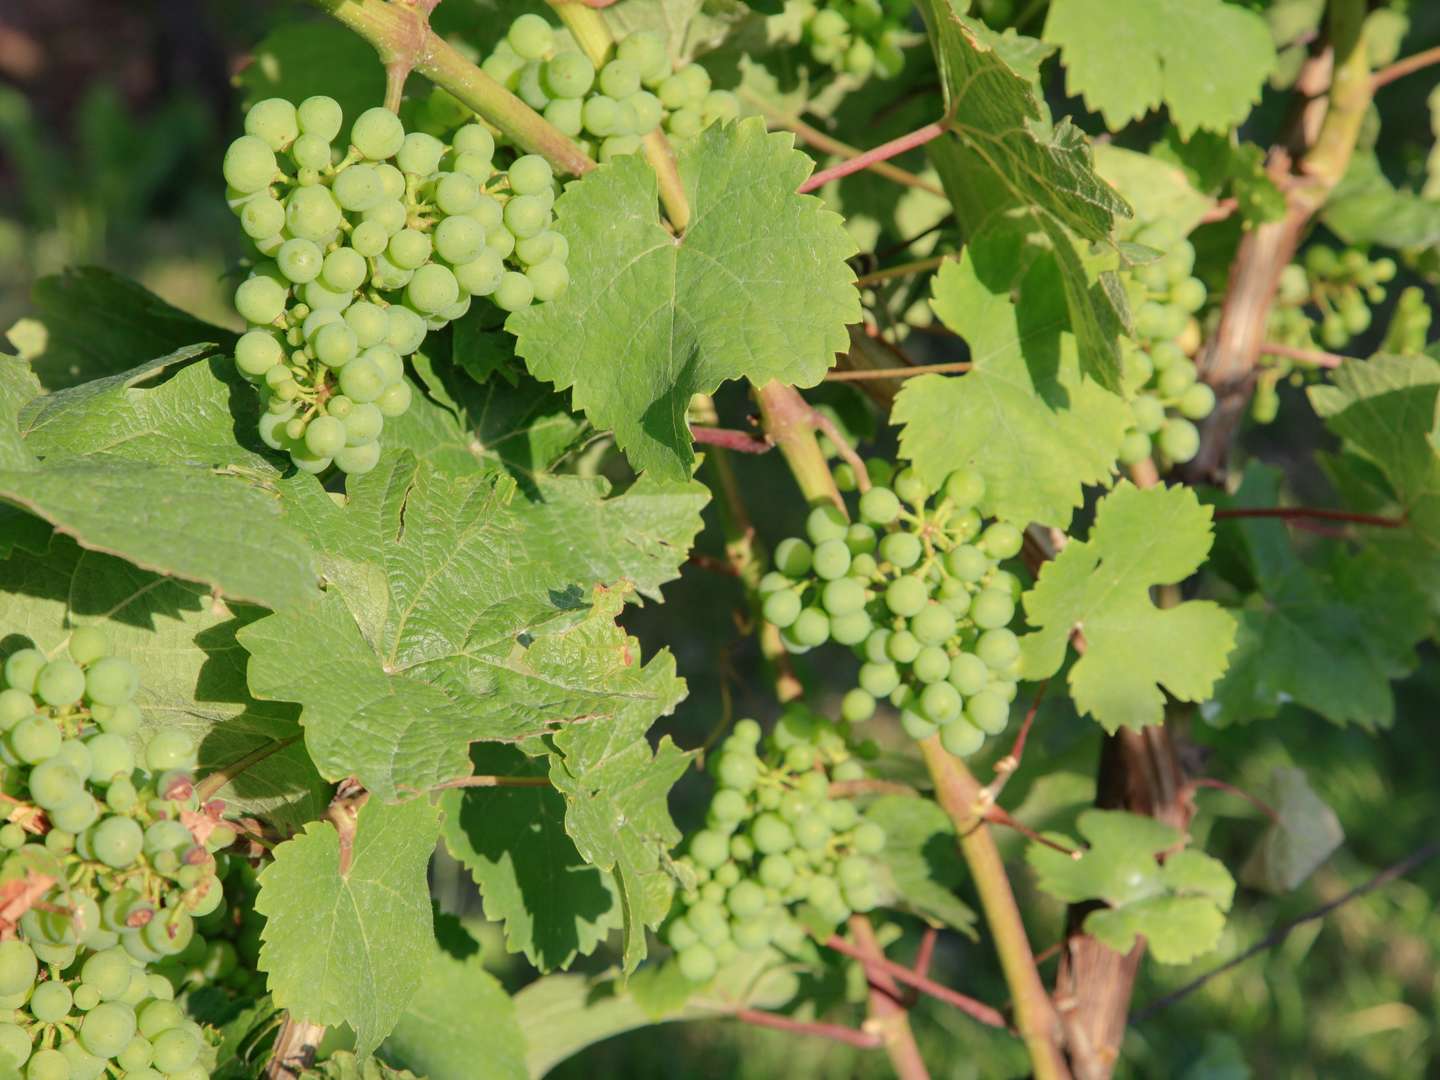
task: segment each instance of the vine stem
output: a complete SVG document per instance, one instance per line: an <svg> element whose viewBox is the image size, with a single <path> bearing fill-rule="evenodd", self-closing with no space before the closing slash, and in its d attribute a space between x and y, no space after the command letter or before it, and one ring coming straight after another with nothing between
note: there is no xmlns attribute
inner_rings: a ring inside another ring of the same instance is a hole
<svg viewBox="0 0 1440 1080"><path fill-rule="evenodd" d="M907 134L898 137L870 150L862 152L826 169L816 172L796 190L802 194L811 192L835 179L839 179L922 145L942 135L948 129L948 122L935 121Z"/></svg>
<svg viewBox="0 0 1440 1080"><path fill-rule="evenodd" d="M1214 511L1214 520L1255 518L1310 519L1345 522L1387 528L1404 528L1408 523L1407 518L1359 513L1324 508L1306 507L1242 507L1238 508L1221 508Z"/></svg>
<svg viewBox="0 0 1440 1080"><path fill-rule="evenodd" d="M1440 63L1440 46L1436 46L1397 61L1373 74L1370 81L1371 93L1399 79L1433 64Z"/></svg>
<svg viewBox="0 0 1440 1080"><path fill-rule="evenodd" d="M1070 1074L1061 1051L1059 1018L1040 976L1003 861L981 812L981 787L962 761L947 752L935 734L919 742L939 803L954 823L962 852L971 873L1014 1003L1016 1029L1026 1046L1036 1080L1069 1080Z"/></svg>
<svg viewBox="0 0 1440 1080"><path fill-rule="evenodd" d="M210 800L224 787L252 766L298 741L303 736L295 735L282 740L270 742L230 764L209 774L195 784L195 794L202 805Z"/></svg>
<svg viewBox="0 0 1440 1080"><path fill-rule="evenodd" d="M458 788L507 787L548 787L552 785L548 777L540 776L518 776L472 775L443 782L434 786L431 790L435 791Z"/></svg>
<svg viewBox="0 0 1440 1080"><path fill-rule="evenodd" d="M430 30L427 9L381 0L312 0L316 5L374 46L387 72L387 98L397 82L403 85L402 72L417 71L442 87L527 151L543 155L558 172L579 176L595 168L597 164L570 139Z"/></svg>
<svg viewBox="0 0 1440 1080"><path fill-rule="evenodd" d="M873 1032L825 1022L796 1020L782 1015L753 1009L741 1008L733 1013L734 1017L742 1022L797 1034L821 1037L864 1049L878 1049L883 1043L883 1036L878 1032Z"/></svg>
<svg viewBox="0 0 1440 1080"><path fill-rule="evenodd" d="M1003 1029L1009 1026L1000 1011L975 999L937 983L919 972L882 956L867 956L860 949L835 934L823 943L828 948L886 972L895 979L950 1005L981 1023Z"/></svg>
<svg viewBox="0 0 1440 1080"><path fill-rule="evenodd" d="M832 370L825 375L826 381L862 381L874 379L905 378L928 374L951 374L967 372L971 369L971 363L967 361L957 361L944 363L885 368L866 369Z"/></svg>
<svg viewBox="0 0 1440 1080"><path fill-rule="evenodd" d="M1264 342L1260 349L1261 353L1290 359L1324 368L1333 369L1354 358L1332 352L1302 348L1273 342Z"/></svg>
<svg viewBox="0 0 1440 1080"><path fill-rule="evenodd" d="M757 95L741 90L739 96L762 113L768 121L793 133L800 141L825 153L840 157L853 158L862 154L861 150L834 138L794 116L777 109ZM871 171L900 185L926 191L945 199L944 189L887 161L874 161L865 166Z"/></svg>
<svg viewBox="0 0 1440 1080"><path fill-rule="evenodd" d="M644 135L642 143L647 160L656 174L660 199L670 223L677 233L683 233L690 222L690 209L673 150L663 130L658 128ZM571 32L585 54L597 71L603 67L615 46L614 38L596 5L589 5L580 0L548 0L552 9Z"/></svg>
<svg viewBox="0 0 1440 1080"><path fill-rule="evenodd" d="M762 454L772 450L773 444L767 439L759 438L744 431L701 425L690 425L693 442L751 454Z"/></svg>
<svg viewBox="0 0 1440 1080"><path fill-rule="evenodd" d="M858 277L855 283L857 287L863 288L895 278L917 274L940 268L950 255L938 255L882 269Z"/></svg>
<svg viewBox="0 0 1440 1080"><path fill-rule="evenodd" d="M930 1080L930 1074L918 1049L897 982L884 966L885 958L868 917L861 914L851 915L849 926L857 957L864 968L871 988L869 995L870 1016L866 1026L878 1030L898 1080Z"/></svg>
<svg viewBox="0 0 1440 1080"><path fill-rule="evenodd" d="M1263 813L1272 823L1279 824L1279 814L1273 807L1253 794L1226 781L1211 777L1195 777L1190 780L1187 786L1192 790L1203 788L1221 791L1238 797L1248 802Z"/></svg>

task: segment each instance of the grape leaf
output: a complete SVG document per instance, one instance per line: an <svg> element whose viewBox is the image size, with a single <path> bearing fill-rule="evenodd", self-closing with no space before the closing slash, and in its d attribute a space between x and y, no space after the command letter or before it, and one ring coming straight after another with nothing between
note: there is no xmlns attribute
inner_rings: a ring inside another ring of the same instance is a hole
<svg viewBox="0 0 1440 1080"><path fill-rule="evenodd" d="M0 353L0 468L11 469L32 468L35 464L34 454L25 446L18 428L18 418L22 408L42 392L29 364L17 358Z"/></svg>
<svg viewBox="0 0 1440 1080"><path fill-rule="evenodd" d="M36 311L7 332L23 358L30 362L45 389L55 390L126 371L150 360L198 343L213 343L227 350L236 337L234 333L195 318L175 308L133 281L97 267L80 267L38 280L31 294Z"/></svg>
<svg viewBox="0 0 1440 1080"><path fill-rule="evenodd" d="M318 596L313 552L284 520L272 481L279 475L263 458L235 445L227 388L202 359L211 347L195 345L152 361L130 372L31 400L19 414L0 413L0 429L17 424L25 442L4 452L7 467L0 470L0 498L47 521L88 548L122 556L141 567L209 584L229 598L283 608ZM133 384L173 368L180 373L152 390ZM16 401L13 378L0 411Z"/></svg>
<svg viewBox="0 0 1440 1080"><path fill-rule="evenodd" d="M969 343L973 368L960 377L924 376L907 380L892 409L892 421L902 425L899 448L928 482L937 486L948 473L963 466L978 470L986 481L985 511L1021 523L1036 521L1064 529L1083 500L1083 485L1108 481L1131 412L1123 400L1080 376L1058 279L1060 272L1052 256L1026 249L1013 233L995 234L967 245L958 262L947 262L935 278L933 306L943 322ZM1014 278L988 277L982 267L1008 261Z"/></svg>
<svg viewBox="0 0 1440 1080"><path fill-rule="evenodd" d="M694 394L713 391L725 380L746 378L758 384L774 379L806 386L817 383L849 341L845 324L860 321L858 297L846 259L856 251L840 220L815 198L794 194L814 162L793 147L792 135L766 133L763 122L753 119L712 126L678 149L678 169L692 212L688 227L678 240L659 221L657 175L640 156L621 157L570 186L556 204L557 228L570 243L571 286L561 298L511 314L506 325L517 337L516 350L537 377L573 391L574 402L597 426L610 428L633 466L672 480L688 477L695 457L684 415Z"/></svg>
<svg viewBox="0 0 1440 1080"><path fill-rule="evenodd" d="M1152 146L1148 156L1155 160L1178 166L1199 190L1210 195L1217 195L1228 186L1237 201L1237 209L1246 223L1255 224L1280 220L1286 212L1286 197L1265 169L1265 154L1260 146L1249 142L1238 142L1227 134L1200 132L1183 141L1174 127L1170 125L1163 139Z"/></svg>
<svg viewBox="0 0 1440 1080"><path fill-rule="evenodd" d="M1107 144L1094 147L1095 171L1122 195L1133 209L1135 220L1140 224L1163 222L1187 236L1215 205L1215 200L1193 187L1183 169L1154 156Z"/></svg>
<svg viewBox="0 0 1440 1080"><path fill-rule="evenodd" d="M770 951L745 955L720 970L714 979L674 1010L658 1017L639 996L609 973L597 976L549 975L533 981L514 996L516 1014L527 1044L527 1063L531 1076L543 1076L560 1062L592 1044L621 1033L656 1023L660 1018L669 1021L731 1017L739 1007L776 1010L793 1000L800 986L792 969L776 963L778 956Z"/></svg>
<svg viewBox="0 0 1440 1080"><path fill-rule="evenodd" d="M633 970L646 955L645 928L658 926L670 910L674 884L666 853L682 838L668 811L668 791L688 767L692 755L680 750L666 735L653 752L645 736L658 712L669 713L683 696L683 683L674 677L674 658L666 653L654 659L627 690L634 702L617 710L611 722L570 725L555 733L549 778L566 801L566 829L585 861L611 873L619 896L624 932L623 960L626 971Z"/></svg>
<svg viewBox="0 0 1440 1080"><path fill-rule="evenodd" d="M445 813L444 838L450 853L470 871L481 893L486 918L504 923L506 949L522 953L541 971L567 967L577 955L589 955L611 930L621 927L623 918L612 875L587 864L565 831L566 804L562 796L550 787L499 787L449 791L442 800ZM472 750L472 762L478 775L544 777L549 769L546 758L530 758L513 747L478 743Z"/></svg>
<svg viewBox="0 0 1440 1080"><path fill-rule="evenodd" d="M1117 392L1122 385L1118 336L1129 318L1122 290L1112 271L1081 255L1075 240L1109 246L1116 217L1131 215L1123 199L1094 172L1088 139L1066 119L1047 131L1042 106L1031 84L1010 66L994 35L977 22L959 15L951 0L923 0L920 5L940 70L948 133L927 146L965 236L976 239L991 227L1012 228L1025 217L1045 236L1061 269L1060 283L1077 341L1081 370L1104 386ZM1002 260L998 272L1008 276L1014 267Z"/></svg>
<svg viewBox="0 0 1440 1080"><path fill-rule="evenodd" d="M1385 174L1377 157L1372 151L1353 155L1345 175L1332 193L1321 212L1321 221L1347 244L1358 246L1378 245L1403 250L1419 250L1433 247L1440 239L1440 201L1395 186Z"/></svg>
<svg viewBox="0 0 1440 1080"><path fill-rule="evenodd" d="M1043 568L1024 601L1028 622L1039 629L1022 638L1022 674L1025 679L1047 678L1060 669L1072 631L1084 632L1085 652L1069 669L1069 685L1077 708L1094 716L1107 731L1161 722L1165 701L1161 686L1180 701L1203 701L1223 672L1236 635L1234 617L1211 601L1189 600L1161 610L1148 595L1152 586L1180 582L1199 567L1212 546L1211 509L1201 506L1192 490L1182 487L1137 488L1125 481L1099 502L1088 540L1071 542Z"/></svg>
<svg viewBox="0 0 1440 1080"><path fill-rule="evenodd" d="M461 961L436 948L423 977L385 1043L383 1052L430 1080L470 1080L480 1072L489 1080L527 1080L525 1045L512 1000L496 978L485 970L480 953Z"/></svg>
<svg viewBox="0 0 1440 1080"><path fill-rule="evenodd" d="M309 823L301 834L273 849L274 861L260 873L255 909L266 917L259 960L275 1002L301 1019L327 1025L348 1023L355 1032L357 1053L368 1056L394 1027L418 986L435 947L426 872L439 830L438 810L425 798L390 806L371 796L351 823L344 845L335 826L328 820Z"/></svg>
<svg viewBox="0 0 1440 1080"><path fill-rule="evenodd" d="M252 59L235 78L242 92L242 106L247 109L257 101L278 96L297 103L312 95L329 95L341 104L347 124L364 110L382 103L385 89L385 73L374 49L363 38L334 21L327 20L288 20L277 26L253 48Z"/></svg>
<svg viewBox="0 0 1440 1080"><path fill-rule="evenodd" d="M932 922L947 926L973 937L976 918L974 910L955 895L967 876L959 856L958 841L951 819L935 802L902 796L887 796L875 800L865 809L865 818L885 828L886 846L877 858L887 868L895 902Z"/></svg>
<svg viewBox="0 0 1440 1080"><path fill-rule="evenodd" d="M1184 138L1201 128L1223 132L1239 125L1259 100L1263 83L1275 62L1275 50L1266 22L1258 15L1222 0L1053 0L1042 32L1045 40L1060 45L1068 93L1081 95L1088 107L1101 113L1112 132L1164 104ZM1223 78L1216 71L1217 57L1223 57Z"/></svg>
<svg viewBox="0 0 1440 1080"><path fill-rule="evenodd" d="M1247 885L1274 894L1282 894L1293 890L1306 880L1344 841L1344 832L1336 814L1313 790L1304 771L1296 768L1277 768L1272 772L1269 789L1260 793L1279 818L1270 824L1242 868L1241 879Z"/></svg>
<svg viewBox="0 0 1440 1080"><path fill-rule="evenodd" d="M259 698L300 702L307 744L322 774L336 779L353 774L385 800L419 792L469 773L468 744L475 740L517 741L578 720L601 724L627 710L649 708L651 721L673 701L673 685L639 663L638 645L613 624L629 587L654 597L661 583L675 576L697 530L704 489L692 483L637 482L626 494L605 500L605 482L561 477L539 477L534 497L525 497L507 476L447 477L403 454L386 455L377 470L351 483L348 506L338 507L312 482L290 484L289 514L323 552L328 587L318 604L273 615L246 628L241 639L252 654L249 685ZM310 642L303 654L292 643Z"/></svg>
<svg viewBox="0 0 1440 1080"><path fill-rule="evenodd" d="M1225 523L1224 531L1246 566L1244 579L1235 583L1250 594L1244 606L1233 610L1238 622L1235 650L1211 700L1202 705L1202 715L1214 725L1275 716L1283 705L1294 702L1341 724L1354 723L1367 728L1388 728L1394 720L1394 702L1389 683L1410 673L1418 662L1413 649L1433 629L1424 594L1410 586L1406 572L1365 549L1356 555L1339 546L1317 546L1307 562L1300 559L1283 523L1273 519L1248 519ZM1241 507L1274 507L1280 502L1279 471L1252 464L1230 504Z"/></svg>
<svg viewBox="0 0 1440 1080"><path fill-rule="evenodd" d="M319 1062L300 1073L300 1080L430 1080L403 1069L398 1069L374 1057L361 1057L350 1051L338 1050L329 1054L324 1061Z"/></svg>
<svg viewBox="0 0 1440 1080"><path fill-rule="evenodd" d="M236 631L262 614L254 608L229 608L202 586L156 575L107 555L86 551L66 537L57 535L42 558L17 553L0 563L0 636L19 635L49 650L63 642L66 625L97 624L104 628L118 654L132 660L141 671L140 705L144 719L142 733L178 728L192 735L198 746L202 774L250 759L251 763L216 793L233 809L263 816L281 826L297 827L322 812L328 798L327 788L306 755L294 707L254 700L245 689L246 656L236 643Z"/></svg>
<svg viewBox="0 0 1440 1080"><path fill-rule="evenodd" d="M1151 818L1122 811L1090 809L1080 814L1076 826L1089 845L1078 858L1041 843L1028 844L1025 855L1036 875L1039 889L1071 905L1096 899L1108 905L1085 916L1083 930L1117 952L1128 953L1142 934L1156 960L1162 963L1184 963L1216 946L1224 925L1224 914L1232 905L1235 883L1221 861L1189 849L1172 852L1161 864L1156 857L1181 844L1180 830ZM1066 844L1064 836L1052 835L1053 842Z"/></svg>

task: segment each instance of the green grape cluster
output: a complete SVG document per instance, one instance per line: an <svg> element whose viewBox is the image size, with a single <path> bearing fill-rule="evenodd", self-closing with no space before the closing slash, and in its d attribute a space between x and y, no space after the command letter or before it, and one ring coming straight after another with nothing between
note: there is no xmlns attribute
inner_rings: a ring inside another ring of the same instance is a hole
<svg viewBox="0 0 1440 1080"><path fill-rule="evenodd" d="M228 148L223 167L231 205L262 257L235 292L235 307L250 326L233 350L237 367L260 391L266 403L258 431L267 446L288 452L296 467L317 474L333 465L345 473L364 474L377 465L384 422L405 414L413 398L403 358L419 350L427 334L466 314L474 297L484 297L506 312L560 296L569 285L566 240L551 228L556 187L550 165L538 155L521 155L500 168L494 138L480 123L461 125L446 142L420 130L407 133L397 115L375 107L355 118L345 144L335 144L344 120L336 101L319 95L295 105L277 97L256 103L245 116L245 133Z"/></svg>
<svg viewBox="0 0 1440 1080"><path fill-rule="evenodd" d="M816 62L861 80L874 74L887 79L897 76L903 70L904 58L900 40L904 32L904 22L912 10L909 0L801 0L798 4L792 4L786 15L797 13L802 17L804 38L810 54Z"/></svg>
<svg viewBox="0 0 1440 1080"><path fill-rule="evenodd" d="M1019 640L1011 629L1022 591L1020 580L1000 565L1020 553L1024 535L1013 523L984 521L978 508L986 495L983 478L968 469L951 474L934 498L912 469L901 469L886 487L888 464L873 461L867 469L877 482L858 498L858 521L852 523L833 505L816 506L806 521L806 538L792 537L775 546L774 569L760 582L763 618L778 627L787 650L801 654L830 640L852 649L861 661L857 686L846 693L841 708L844 719L855 724L871 718L881 697L899 709L902 726L916 740L937 733L951 753L968 756L1007 725L1019 673Z"/></svg>
<svg viewBox="0 0 1440 1080"><path fill-rule="evenodd" d="M137 669L112 653L103 632L83 626L70 635L67 655L52 658L33 648L20 649L5 660L0 698L0 783L13 808L0 831L1 877L50 883L18 920L18 937L0 944L0 1055L31 1080L92 1080L103 1075L140 1080L203 1080L210 1074L200 1061L203 1032L174 1001L174 988L156 967L202 942L196 924L219 905L222 895L216 852L233 842L236 834L220 820L221 803L200 806L194 785L195 745L180 729L161 729L136 753L132 741L140 729Z"/></svg>
<svg viewBox="0 0 1440 1080"><path fill-rule="evenodd" d="M674 71L663 38L649 31L634 32L618 40L614 55L598 70L567 33L556 29L538 14L528 13L517 18L481 66L484 71L513 92L566 135L576 139L583 150L604 162L641 150L644 135L661 128L674 138L689 137L716 121L734 119L739 116L739 100L729 91L713 89L707 71L694 62Z"/></svg>
<svg viewBox="0 0 1440 1080"><path fill-rule="evenodd" d="M703 829L692 836L681 865L693 872L696 888L680 896L676 913L663 932L683 975L692 983L703 983L740 954L772 946L794 953L804 944L807 925L837 926L855 912L871 911L880 901L872 858L885 849L885 831L877 824L863 819L852 800L830 796L830 781L861 779L866 773L836 726L802 708L791 707L766 740L757 721L739 720L712 760L716 786Z"/></svg>
<svg viewBox="0 0 1440 1080"><path fill-rule="evenodd" d="M266 981L258 966L264 917L255 910L255 900L258 890L255 871L246 860L221 856L216 861L224 864L219 872L223 889L223 902L212 911L196 920L198 932L185 949L152 965L150 970L164 976L180 995L200 991L208 995L206 1013L217 1012L217 998L242 1005L265 995Z"/></svg>
<svg viewBox="0 0 1440 1080"><path fill-rule="evenodd" d="M1385 285L1394 278L1397 268L1393 260L1385 257L1372 260L1363 252L1352 248L1341 253L1323 245L1314 245L1298 260L1287 265L1282 272L1267 323L1266 340L1303 349L1325 348L1331 350L1343 348L1352 338L1368 330L1372 321L1371 307L1385 301ZM1252 417L1259 423L1273 422L1279 411L1278 383L1287 378L1297 385L1316 374L1312 366L1299 364L1291 358L1262 353L1261 366L1251 404ZM1412 300L1406 326L1420 326L1421 345L1428 326L1428 309L1421 327Z"/></svg>
<svg viewBox="0 0 1440 1080"><path fill-rule="evenodd" d="M1125 383L1133 389L1132 406L1133 427L1126 433L1118 459L1127 467L1153 457L1161 467L1186 463L1198 453L1200 438L1195 422L1206 418L1214 409L1215 395L1208 386L1198 381L1196 368L1189 355L1199 346L1199 330L1196 316L1208 300L1206 286L1193 274L1196 252L1189 241L1162 224L1148 224L1135 234L1135 241L1162 251L1161 257L1137 269L1127 280L1127 292L1134 315L1134 341L1128 343L1124 353Z"/></svg>

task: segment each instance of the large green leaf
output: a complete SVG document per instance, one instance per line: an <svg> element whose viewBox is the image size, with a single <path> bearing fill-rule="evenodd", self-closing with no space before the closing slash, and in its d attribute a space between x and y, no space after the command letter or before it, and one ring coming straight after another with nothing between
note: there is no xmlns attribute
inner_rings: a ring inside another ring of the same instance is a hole
<svg viewBox="0 0 1440 1080"><path fill-rule="evenodd" d="M1265 19L1241 6L1217 0L1052 0L1044 29L1044 39L1060 46L1068 93L1082 95L1088 108L1100 112L1113 132L1164 104L1182 135L1187 137L1200 128L1225 132L1239 125L1260 98L1261 89L1276 60L1274 46Z"/></svg>
<svg viewBox="0 0 1440 1080"><path fill-rule="evenodd" d="M1109 245L1116 217L1131 215L1125 201L1095 173L1087 138L1066 119L1051 128L1045 123L1045 112L1030 82L1010 66L993 33L959 13L951 0L924 0L920 3L940 71L948 124L948 134L927 146L966 236L975 239L991 227L1013 227L1017 216L1027 219L1046 237L1061 270L1060 282L1084 372L1107 388L1118 391L1122 383L1118 338L1128 318L1122 289L1108 265L1081 253L1085 244ZM998 273L1008 276L1012 269L1002 260Z"/></svg>
<svg viewBox="0 0 1440 1080"><path fill-rule="evenodd" d="M409 997L404 1010L384 1046L384 1055L394 1057L429 1080L472 1080L478 1075L495 1080L528 1080L525 1062L526 1048L512 1001L497 979L486 970L479 952L460 960L437 948L425 969L420 985Z"/></svg>
<svg viewBox="0 0 1440 1080"><path fill-rule="evenodd" d="M1216 947L1224 927L1224 914L1232 905L1235 883L1221 862L1196 850L1173 851L1161 864L1156 858L1182 843L1179 830L1148 817L1125 812L1090 809L1080 815L1076 825L1090 845L1076 856L1035 841L1026 848L1026 858L1036 873L1039 889L1071 905L1097 899L1108 905L1085 916L1084 931L1122 954L1133 948L1137 935L1144 935L1152 955L1161 963L1184 963Z"/></svg>
<svg viewBox="0 0 1440 1080"><path fill-rule="evenodd" d="M1200 566L1212 546L1211 509L1201 506L1191 489L1180 487L1138 489L1125 481L1100 501L1088 540L1069 542L1056 558L1045 564L1024 602L1028 621L1039 629L1022 639L1022 673L1026 679L1047 678L1061 668L1072 632L1084 632L1085 652L1069 669L1069 685L1077 708L1094 716L1108 731L1161 722L1165 700L1162 687L1180 701L1203 701L1223 672L1235 638L1235 618L1211 601L1190 600L1161 609L1150 598L1151 587L1181 582Z"/></svg>
<svg viewBox="0 0 1440 1080"><path fill-rule="evenodd" d="M885 847L877 858L888 870L893 897L887 898L887 904L910 909L928 920L973 936L977 914L956 894L967 877L958 849L958 840L951 819L934 801L905 796L886 796L875 800L865 810L865 818L882 826L886 835Z"/></svg>
<svg viewBox="0 0 1440 1080"><path fill-rule="evenodd" d="M142 672L138 700L144 719L143 733L178 728L195 737L202 773L250 761L216 794L234 809L263 816L279 825L294 828L323 811L328 791L305 753L295 707L254 700L245 688L246 653L236 643L236 632L262 614L254 608L231 608L213 598L205 587L149 573L116 558L84 550L66 537L56 536L43 559L19 553L0 563L0 638L18 634L49 650L62 642L70 625L99 624L109 636L117 654L132 660Z"/></svg>
<svg viewBox="0 0 1440 1080"><path fill-rule="evenodd" d="M1213 723L1222 724L1274 716L1284 704L1299 704L1339 723L1353 723L1371 729L1389 727L1395 714L1390 682L1405 676L1416 666L1415 646L1433 630L1425 596L1412 586L1405 570L1366 550L1355 554L1337 545L1323 545L1302 561L1282 522L1272 519L1243 519L1225 524L1226 537L1233 537L1248 574L1238 584L1251 594L1234 612L1238 622L1236 646L1228 669L1201 713ZM1252 465L1232 503L1238 507L1273 507L1279 503L1279 472Z"/></svg>
<svg viewBox="0 0 1440 1080"><path fill-rule="evenodd" d="M38 280L31 295L36 310L9 330L11 342L34 368L45 388L53 390L124 372L153 359L202 342L229 348L235 333L197 319L173 307L134 282L106 270L94 267L80 267Z"/></svg>
<svg viewBox="0 0 1440 1080"><path fill-rule="evenodd" d="M963 466L979 471L986 481L985 511L1021 523L1035 521L1064 529L1083 500L1083 485L1108 482L1131 413L1123 400L1081 376L1054 258L1028 246L1008 231L967 246L959 261L945 264L935 279L933 305L940 318L970 344L972 370L958 377L926 376L908 380L895 402L891 418L902 426L900 449L929 483L937 486L948 473ZM1005 274L985 269L1007 265Z"/></svg>
<svg viewBox="0 0 1440 1080"><path fill-rule="evenodd" d="M357 1052L363 1056L372 1052L396 1025L421 983L435 948L426 871L439 829L438 811L427 798L388 806L373 796L361 807L344 840L329 820L310 823L302 834L276 847L273 861L260 873L255 909L266 917L259 963L276 1004L304 1020L326 1025L346 1023L355 1031Z"/></svg>
<svg viewBox="0 0 1440 1080"><path fill-rule="evenodd" d="M506 948L523 954L541 971L567 967L577 955L589 955L611 930L620 928L624 920L612 875L586 863L565 830L566 802L552 787L500 786L450 791L444 797L444 837L450 853L470 871L481 893L485 917L504 924ZM478 743L471 754L476 773L506 777L544 778L549 770L546 757L531 758L512 747Z"/></svg>
<svg viewBox="0 0 1440 1080"><path fill-rule="evenodd" d="M348 504L340 508L312 483L291 484L290 515L323 552L327 588L319 604L275 614L246 628L242 641L251 652L250 685L258 697L301 703L307 744L322 774L336 779L353 774L385 800L423 791L469 773L468 744L476 740L515 741L573 723L596 723L648 708L651 721L675 701L676 682L656 677L656 661L642 668L638 645L613 623L629 588L651 596L676 573L700 524L697 512L705 497L699 485L640 481L623 495L606 499L604 481L541 477L529 496L503 475L458 478L444 475L404 454L393 454L351 487Z"/></svg>
<svg viewBox="0 0 1440 1080"><path fill-rule="evenodd" d="M680 147L677 166L692 211L689 226L677 239L659 221L657 175L638 155L619 158L572 185L556 204L557 227L570 243L571 286L560 299L512 314L506 325L517 337L516 350L535 375L562 388L573 388L574 403L598 426L610 428L635 468L673 479L688 477L695 457L685 417L692 395L714 391L725 380L746 378L758 384L774 379L806 386L817 383L849 340L844 326L861 318L853 273L845 261L856 250L838 218L813 197L794 194L813 166L810 157L793 149L793 136L765 133L763 122L756 119L712 126Z"/></svg>

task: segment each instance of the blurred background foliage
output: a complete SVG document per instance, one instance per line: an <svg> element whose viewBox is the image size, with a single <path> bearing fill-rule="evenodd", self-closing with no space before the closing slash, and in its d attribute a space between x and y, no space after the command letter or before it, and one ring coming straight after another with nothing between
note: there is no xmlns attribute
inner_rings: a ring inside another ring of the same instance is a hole
<svg viewBox="0 0 1440 1080"><path fill-rule="evenodd" d="M302 5L281 0L37 0L0 6L0 328L26 314L32 282L67 265L97 264L131 275L168 301L203 318L234 327L224 276L243 245L225 205L218 164L246 99L276 80L358 95L378 94L378 69L357 40L354 65L307 73L303 60L310 35L334 33ZM1259 1077L1384 1079L1440 1075L1440 859L1346 905L1133 1027L1118 1075L1210 1080ZM1242 890L1220 951L1182 968L1142 967L1135 1009L1241 952L1277 926L1341 894L1440 834L1440 750L1433 725L1440 710L1440 667L1430 647L1417 673L1397 688L1396 725L1378 735L1334 726L1295 707L1266 722L1217 730L1192 717L1189 737L1207 773L1257 791L1277 765L1301 766L1347 830L1347 843L1311 880L1282 899ZM698 565L665 591L666 604L633 611L627 620L650 652L668 644L690 686L690 699L657 729L688 747L703 745L735 717L776 712L754 641L742 632L737 583ZM838 1078L887 1076L884 1056L724 1022L646 1027L594 1046L553 1071L561 1078ZM1003 804L1034 829L1067 829L1092 799L1100 733L1055 696L1043 702L1023 767L1006 788ZM936 1078L1023 1077L1027 1066L1017 1044L925 999L916 1005L916 1030ZM923 193L903 193L864 173L831 193L866 248L878 252L944 218L944 204ZM939 114L937 86L920 47L899 84L876 83L840 108L836 121L873 142ZM1422 178L1431 136L1425 100L1437 79L1424 73L1383 90L1377 149L1388 176L1399 185ZM1237 868L1264 827L1262 814L1232 794L1201 790L1193 830L1197 844ZM800 529L802 506L774 455L734 463L763 539L769 544ZM1328 447L1303 406L1251 439L1252 453L1285 467L1291 487L1303 493L1321 483L1312 455ZM492 969L514 990L535 976L483 922L473 887L453 863L436 861L435 884L441 906L459 915L484 942ZM932 974L984 1000L1003 1005L1006 991L987 945L942 935ZM1018 834L1001 836L1040 953L1061 939L1063 910L1029 888ZM445 0L437 21L483 48L522 6ZM1440 43L1440 3L1414 3L1405 54ZM694 827L708 797L708 778L692 775L678 788L674 809L682 827ZM1052 63L1042 84L1053 109L1098 132L1077 101L1067 100ZM1274 93L1255 113L1244 134L1262 143L1280 122L1284 96ZM826 400L861 433L871 435L859 397L841 388ZM749 403L732 390L719 399L723 421L743 425ZM897 922L892 956L912 956L921 927ZM813 665L807 674L823 704L828 684L847 686L849 678ZM819 988L818 1000L859 1000L854 978ZM723 543L711 506L699 551L719 557ZM1147 145L1160 131L1142 123L1126 137ZM995 739L976 765L983 778L1000 747ZM601 971L615 959L603 951L579 966ZM1045 4L1030 3L1027 29L1036 33ZM898 750L910 740L882 729L879 741ZM871 447L888 454L894 443L880 430ZM895 301L902 312L921 297L905 295ZM255 48L277 26L281 37Z"/></svg>

